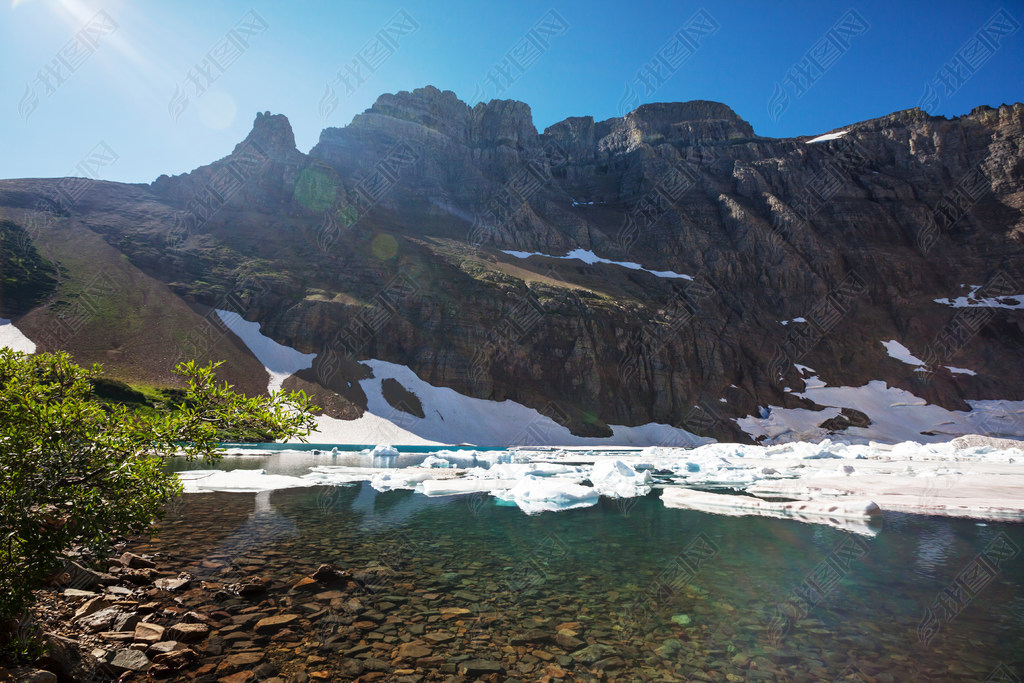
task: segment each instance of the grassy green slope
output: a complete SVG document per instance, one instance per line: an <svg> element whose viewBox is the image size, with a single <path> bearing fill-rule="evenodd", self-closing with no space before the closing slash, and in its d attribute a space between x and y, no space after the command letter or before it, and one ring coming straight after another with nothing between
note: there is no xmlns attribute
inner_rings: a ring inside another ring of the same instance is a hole
<svg viewBox="0 0 1024 683"><path fill-rule="evenodd" d="M175 362L192 358L202 361L226 360L221 376L246 394L265 393L268 374L237 337L227 331L211 313L197 307L193 309L161 282L141 272L126 257L92 231L78 224L74 219L64 218L34 236L39 253L60 267L59 282L47 301L16 320L18 327L36 343L39 351L68 350L80 364L102 363L107 377L136 385L165 388L182 386L181 378L172 372ZM0 218L22 219L9 209Z"/></svg>

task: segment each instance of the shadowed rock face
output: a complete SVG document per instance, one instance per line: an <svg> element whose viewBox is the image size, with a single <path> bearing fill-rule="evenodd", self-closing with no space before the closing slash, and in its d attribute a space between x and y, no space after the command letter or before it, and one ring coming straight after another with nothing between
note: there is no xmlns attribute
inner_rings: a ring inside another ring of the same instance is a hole
<svg viewBox="0 0 1024 683"><path fill-rule="evenodd" d="M99 234L141 270L196 306L213 305L241 282L257 282L255 293L234 306L276 341L319 356L298 383L325 386L343 395L333 413L353 418L360 410L356 359L377 358L408 365L426 380L479 398L516 400L566 422L577 434L607 435L607 424L668 423L721 438L745 439L731 419L770 405L815 407L793 396L805 387L794 362L809 366L829 385L860 385L877 378L952 409L967 409L966 399L1023 399L1024 311L1004 308L955 309L932 300L969 294L964 285L988 285L978 296L1024 294L1024 106L982 107L952 121L912 110L848 126L844 136L823 142L761 138L725 104L704 101L644 105L623 117L596 122L590 117L571 117L537 134L528 104L500 100L469 107L450 92L430 87L384 96L346 127L326 129L309 155L298 152L286 117L260 113L249 136L230 156L181 176L159 178L149 186L97 183L60 219ZM0 181L0 216L25 221L56 188L57 180ZM504 254L502 249L561 255L580 248L606 259L689 275L694 279L666 278L616 265ZM935 370L926 374L888 356L880 341L897 339ZM946 365L974 370L977 375L951 374Z"/></svg>

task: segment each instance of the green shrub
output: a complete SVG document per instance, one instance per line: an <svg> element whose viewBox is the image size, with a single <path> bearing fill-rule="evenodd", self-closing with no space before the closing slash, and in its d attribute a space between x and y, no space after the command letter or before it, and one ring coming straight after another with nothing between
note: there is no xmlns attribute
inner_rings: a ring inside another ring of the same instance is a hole
<svg viewBox="0 0 1024 683"><path fill-rule="evenodd" d="M33 590L63 565L68 551L97 558L104 557L118 537L150 532L164 504L182 492L175 474L165 471L162 458L179 452L190 458L216 459L218 435L227 430L243 430L274 439L307 435L315 422L306 396L302 392L250 399L233 392L229 384L217 382L214 363L201 368L193 362L179 365L177 371L189 380L184 402L164 412L130 410L127 406L101 402L92 391L99 365L87 370L74 364L67 353L28 355L0 348L0 650L15 636L2 624L11 624L31 602Z"/></svg>

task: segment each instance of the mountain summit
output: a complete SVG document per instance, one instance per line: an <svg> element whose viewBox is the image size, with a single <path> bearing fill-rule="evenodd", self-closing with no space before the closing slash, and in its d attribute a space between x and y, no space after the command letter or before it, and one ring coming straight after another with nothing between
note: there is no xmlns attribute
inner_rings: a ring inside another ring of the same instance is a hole
<svg viewBox="0 0 1024 683"><path fill-rule="evenodd" d="M351 420L377 410L364 388L374 368L406 366L422 381L480 400L523 404L583 437L606 437L620 429L654 423L720 439L777 441L828 436L937 439L972 428L993 405L1024 399L1024 297L1024 104L984 107L950 120L911 109L821 134L788 139L762 138L727 105L705 101L647 104L619 118L572 117L537 132L528 104L505 99L468 106L452 93L429 87L383 96L345 127L325 129L309 154L299 152L285 116L258 113L251 133L223 160L146 186L86 182L69 200L66 180L0 180L0 218L15 224L60 277L56 292L29 311L3 311L42 351L69 347L80 362L102 361L114 375L154 383L173 383L172 362L182 357L228 358L232 380L244 388L265 388L268 365L216 319L215 309L237 312L273 342L311 356L310 365L283 379L285 388L304 387L335 418ZM386 391L391 421L428 419L429 406L396 379ZM1024 435L1018 413L980 425L997 435ZM886 415L893 404L918 406L896 421ZM81 303L75 330L55 334Z"/></svg>

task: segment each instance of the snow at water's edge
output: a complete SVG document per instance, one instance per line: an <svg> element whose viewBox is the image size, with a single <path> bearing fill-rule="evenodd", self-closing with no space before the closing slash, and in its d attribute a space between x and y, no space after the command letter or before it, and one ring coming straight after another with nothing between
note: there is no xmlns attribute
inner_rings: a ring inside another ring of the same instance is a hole
<svg viewBox="0 0 1024 683"><path fill-rule="evenodd" d="M483 445L609 445L632 446L662 445L695 446L715 441L669 425L654 423L632 427L611 425L612 437L578 437L553 419L513 401L495 401L469 397L449 388L434 386L421 379L409 367L378 360L363 361L372 371L373 377L359 381L367 397L367 409L359 419L341 420L324 415L317 418L317 429L306 440L324 443L421 445L464 443ZM236 313L218 310L218 315L266 368L271 377L268 389L272 392L279 389L286 378L296 371L311 367L316 354L304 354L278 343L260 333L258 323L245 321ZM422 418L391 406L383 396L382 381L393 378L419 398L424 414Z"/></svg>
<svg viewBox="0 0 1024 683"><path fill-rule="evenodd" d="M319 433L309 439L321 442L414 445L465 443L481 445L643 446L656 445L694 446L715 441L669 425L653 423L634 427L611 425L612 437L582 437L573 435L568 428L533 409L509 400L495 401L469 397L449 388L433 386L420 378L409 367L379 360L370 360L362 362L371 368L374 377L359 382L367 397L367 411L360 419L349 421L322 416L318 422ZM389 378L394 379L420 399L424 414L422 418L392 407L383 396L382 381Z"/></svg>
<svg viewBox="0 0 1024 683"><path fill-rule="evenodd" d="M5 347L13 349L12 350L30 354L35 353L37 345L21 332L10 320L6 319L0 318L0 347Z"/></svg>

